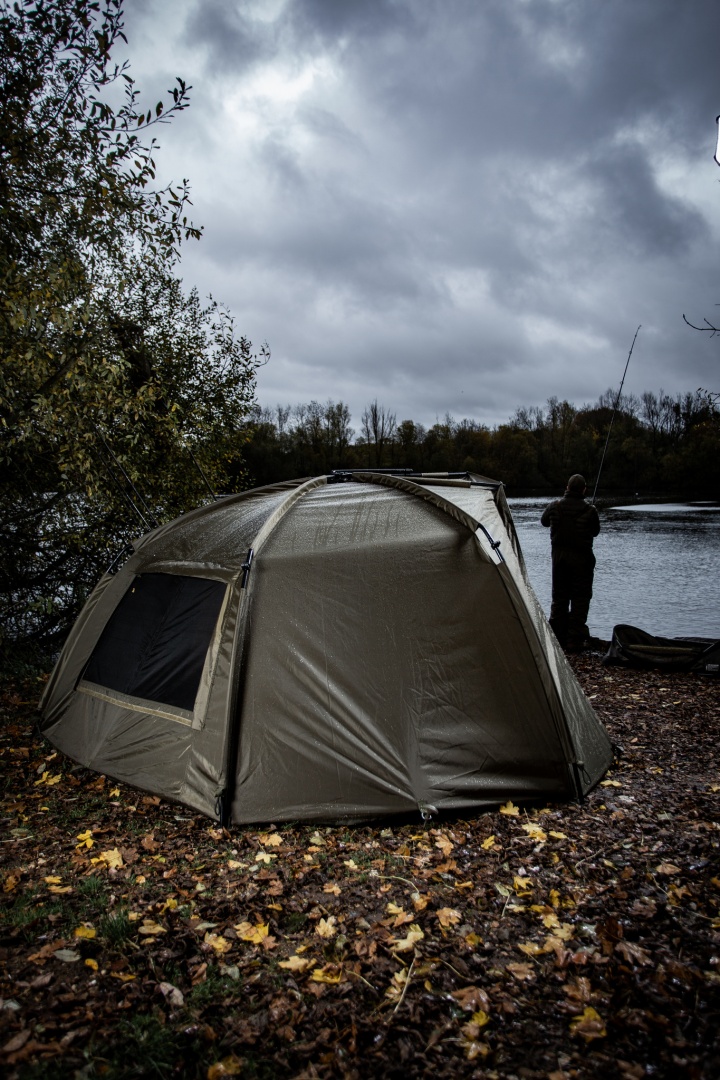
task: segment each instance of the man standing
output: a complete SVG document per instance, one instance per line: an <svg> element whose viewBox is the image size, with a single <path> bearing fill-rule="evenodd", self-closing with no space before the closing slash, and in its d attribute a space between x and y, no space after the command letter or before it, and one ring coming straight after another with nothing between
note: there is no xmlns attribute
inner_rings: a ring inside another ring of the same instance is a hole
<svg viewBox="0 0 720 1080"><path fill-rule="evenodd" d="M549 622L560 644L569 651L579 651L589 633L586 623L592 592L593 575L596 562L592 548L594 539L600 531L599 517L596 508L585 500L586 482L582 475L574 474L568 481L564 496L547 507L541 517L542 525L551 529L552 560L552 602Z"/></svg>

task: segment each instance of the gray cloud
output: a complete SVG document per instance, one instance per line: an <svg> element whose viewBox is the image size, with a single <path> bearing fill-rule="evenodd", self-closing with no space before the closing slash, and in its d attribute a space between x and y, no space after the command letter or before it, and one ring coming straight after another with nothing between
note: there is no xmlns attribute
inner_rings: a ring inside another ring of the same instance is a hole
<svg viewBox="0 0 720 1080"><path fill-rule="evenodd" d="M162 169L166 175L190 175L205 239L184 256L184 278L228 302L248 336L270 342L274 358L259 378L262 401L344 398L358 418L365 403L377 396L400 415L430 422L447 411L494 423L553 394L589 402L619 378L635 325L642 323L630 389L687 389L718 382L717 345L683 326L682 311L698 319L714 312L720 233L720 176L711 160L720 89L715 53L720 34L720 8L710 0L606 0L601 5L572 0L289 0L153 0L148 8L133 0L128 9L130 54L138 81L154 87L178 70L195 86L193 108L163 133Z"/></svg>

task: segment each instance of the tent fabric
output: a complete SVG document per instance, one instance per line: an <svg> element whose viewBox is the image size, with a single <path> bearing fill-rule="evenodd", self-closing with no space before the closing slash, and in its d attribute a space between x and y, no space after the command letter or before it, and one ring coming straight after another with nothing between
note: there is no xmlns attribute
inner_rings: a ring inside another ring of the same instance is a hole
<svg viewBox="0 0 720 1080"><path fill-rule="evenodd" d="M612 760L611 744L564 658L532 592L501 484L482 478L398 477L366 471L337 484L323 476L254 490L199 509L145 536L117 575L101 580L69 638L42 699L43 731L53 743L84 765L233 822L362 819L380 815L478 809L506 801L580 798L597 783Z"/></svg>
<svg viewBox="0 0 720 1080"><path fill-rule="evenodd" d="M642 668L663 668L667 670L703 672L713 674L720 674L720 640L700 638L666 638L654 636L636 627L624 624L614 626L611 643L602 663L606 665L623 665Z"/></svg>

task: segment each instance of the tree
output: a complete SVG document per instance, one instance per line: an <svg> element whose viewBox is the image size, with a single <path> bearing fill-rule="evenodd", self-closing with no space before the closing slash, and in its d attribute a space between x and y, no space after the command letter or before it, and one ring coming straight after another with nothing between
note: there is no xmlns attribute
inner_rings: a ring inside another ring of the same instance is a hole
<svg viewBox="0 0 720 1080"><path fill-rule="evenodd" d="M175 272L181 242L201 234L188 218L188 184L154 190L156 140L147 131L188 107L188 87L179 79L168 104L145 111L127 67L112 62L113 47L124 39L121 0L24 0L13 5L0 0L0 499L0 601L4 640L54 648L93 581L130 536L191 506L241 473L242 424L254 399L256 358L226 311L213 301L203 305L196 292L185 295ZM122 105L111 104L119 84L126 86Z"/></svg>
<svg viewBox="0 0 720 1080"><path fill-rule="evenodd" d="M396 415L377 403L377 398L364 410L361 421L363 439L368 449L368 465L372 464L376 467L383 467L385 451L392 441L396 432ZM370 450L372 446L374 461L370 462Z"/></svg>

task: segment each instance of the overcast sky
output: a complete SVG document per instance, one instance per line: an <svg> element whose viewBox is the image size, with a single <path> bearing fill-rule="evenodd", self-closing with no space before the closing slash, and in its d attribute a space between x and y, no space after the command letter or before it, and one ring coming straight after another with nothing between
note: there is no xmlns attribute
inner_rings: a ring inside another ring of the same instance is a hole
<svg viewBox="0 0 720 1080"><path fill-rule="evenodd" d="M125 0L131 71L153 105L178 74L192 84L192 107L160 132L162 176L191 179L195 219L206 227L203 240L186 246L181 276L230 306L244 335L270 345L273 358L257 379L260 403L344 400L358 429L363 407L374 398L404 417L430 424L447 413L495 424L554 395L582 405L619 382L635 329L642 323L625 390L720 388L720 340L688 330L681 319L720 318L720 169L713 163L720 98L720 4L713 0Z"/></svg>

